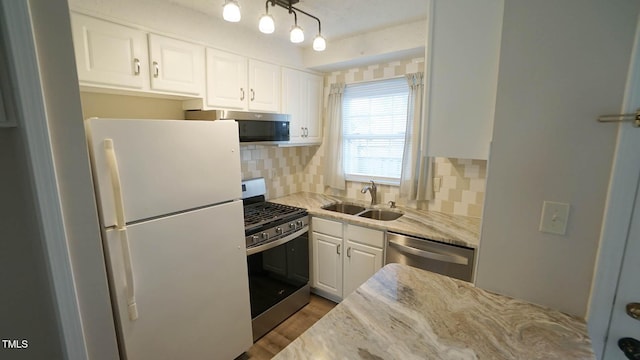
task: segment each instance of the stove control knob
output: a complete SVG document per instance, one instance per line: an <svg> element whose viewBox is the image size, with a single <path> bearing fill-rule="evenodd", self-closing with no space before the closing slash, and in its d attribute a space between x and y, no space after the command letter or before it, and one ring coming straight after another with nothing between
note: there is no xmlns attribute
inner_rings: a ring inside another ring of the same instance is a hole
<svg viewBox="0 0 640 360"><path fill-rule="evenodd" d="M291 229L295 229L296 226L295 223L291 222L290 224L289 222L289 228Z"/></svg>
<svg viewBox="0 0 640 360"><path fill-rule="evenodd" d="M276 234L282 234L283 232L282 228L281 227L277 227L275 230Z"/></svg>
<svg viewBox="0 0 640 360"><path fill-rule="evenodd" d="M299 219L296 223L297 226L301 228L303 227L303 221L300 220Z"/></svg>
<svg viewBox="0 0 640 360"><path fill-rule="evenodd" d="M267 240L269 238L269 234L265 232L261 233L261 236L263 240Z"/></svg>
<svg viewBox="0 0 640 360"><path fill-rule="evenodd" d="M252 237L252 241L253 243L257 243L259 240L259 236L257 235L253 235Z"/></svg>

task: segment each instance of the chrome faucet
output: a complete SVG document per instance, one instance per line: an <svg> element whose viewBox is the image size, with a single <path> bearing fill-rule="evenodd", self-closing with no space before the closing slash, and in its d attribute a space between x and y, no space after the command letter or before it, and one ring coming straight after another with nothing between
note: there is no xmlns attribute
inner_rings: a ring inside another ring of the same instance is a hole
<svg viewBox="0 0 640 360"><path fill-rule="evenodd" d="M361 191L361 193L365 194L368 190L371 196L371 206L375 205L377 202L377 187L375 183L371 179L371 185L369 186L365 186Z"/></svg>

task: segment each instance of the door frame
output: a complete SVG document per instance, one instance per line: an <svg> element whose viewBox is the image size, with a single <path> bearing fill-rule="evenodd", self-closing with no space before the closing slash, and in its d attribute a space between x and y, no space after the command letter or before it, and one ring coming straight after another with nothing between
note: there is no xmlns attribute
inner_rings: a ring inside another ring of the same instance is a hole
<svg viewBox="0 0 640 360"><path fill-rule="evenodd" d="M27 167L30 174L31 186L36 202L37 216L42 245L47 262L46 266L49 271L49 278L53 291L53 298L60 334L51 334L58 337L65 358L74 359L87 359L88 355L71 262L55 167L46 109L35 44L29 1L0 0L0 18L5 24L6 33L1 33L7 52L8 69L11 76L7 81L12 83L12 107L15 111L10 114L17 118L15 129L25 141L27 160Z"/></svg>
<svg viewBox="0 0 640 360"><path fill-rule="evenodd" d="M619 124L617 136L617 141L603 221L588 311L588 328L595 355L599 360L603 356L617 289L635 201L635 193L640 181L640 128L636 128L629 122ZM640 105L640 19L639 17L629 70L622 109L622 113L634 113ZM612 124L600 124L605 127Z"/></svg>

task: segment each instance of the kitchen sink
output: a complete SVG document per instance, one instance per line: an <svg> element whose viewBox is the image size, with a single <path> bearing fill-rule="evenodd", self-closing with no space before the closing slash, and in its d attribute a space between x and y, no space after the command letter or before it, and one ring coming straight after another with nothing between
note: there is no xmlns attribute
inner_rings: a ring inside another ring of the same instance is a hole
<svg viewBox="0 0 640 360"><path fill-rule="evenodd" d="M370 209L358 214L358 216L378 220L385 221L389 221L394 220L402 216L403 214L399 212L392 211L380 209Z"/></svg>
<svg viewBox="0 0 640 360"><path fill-rule="evenodd" d="M365 210L365 207L358 205L346 203L334 203L329 205L323 206L322 209L346 214L353 215L357 214Z"/></svg>

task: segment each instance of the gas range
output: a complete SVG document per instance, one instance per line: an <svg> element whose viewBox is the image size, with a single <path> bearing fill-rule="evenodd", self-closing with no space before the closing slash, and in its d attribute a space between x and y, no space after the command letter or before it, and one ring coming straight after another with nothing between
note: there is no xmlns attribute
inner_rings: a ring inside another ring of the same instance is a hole
<svg viewBox="0 0 640 360"><path fill-rule="evenodd" d="M309 240L308 236L309 218L306 209L265 201L266 186L263 178L242 181L242 188L244 209L246 249L252 324L253 340L255 341L299 309L309 303L310 296L309 275Z"/></svg>
<svg viewBox="0 0 640 360"><path fill-rule="evenodd" d="M246 180L242 182L244 210L245 234L246 245L248 249L285 238L302 230L308 229L309 221L306 209L265 201L266 188L263 177L256 179Z"/></svg>

